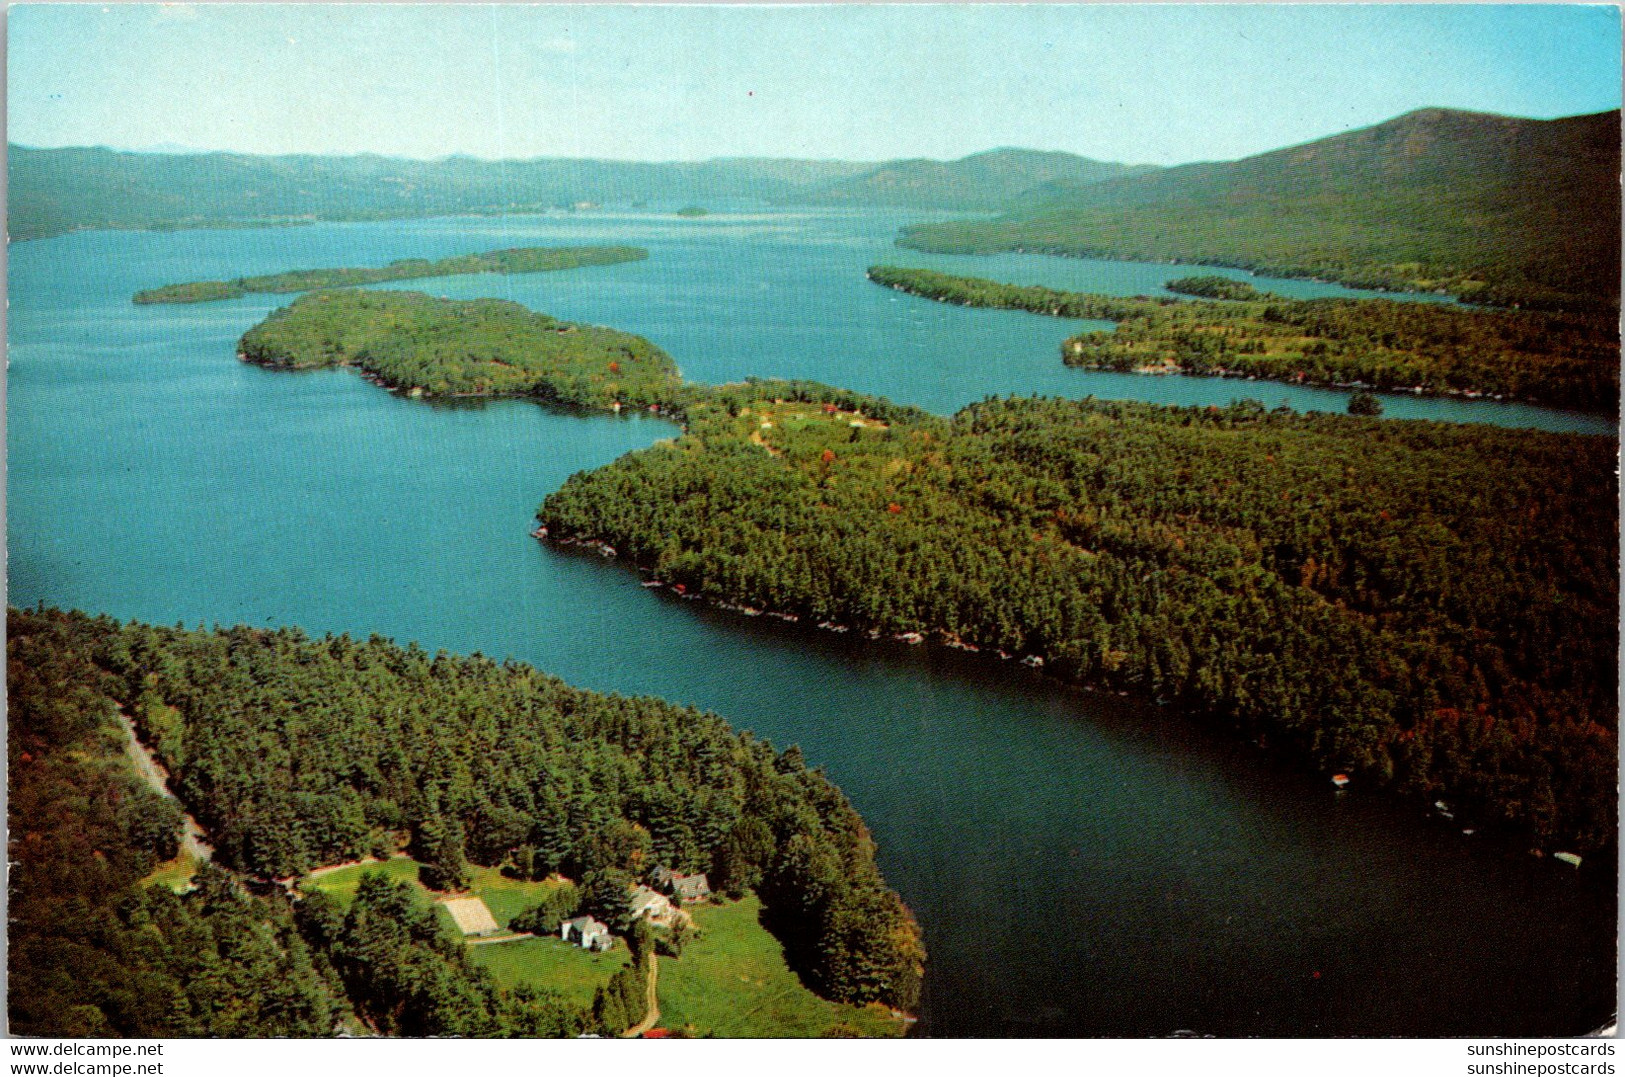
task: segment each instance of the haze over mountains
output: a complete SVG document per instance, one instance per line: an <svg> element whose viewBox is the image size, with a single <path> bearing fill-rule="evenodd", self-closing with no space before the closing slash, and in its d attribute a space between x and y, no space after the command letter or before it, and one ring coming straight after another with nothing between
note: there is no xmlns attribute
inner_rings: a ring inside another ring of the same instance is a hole
<svg viewBox="0 0 1625 1077"><path fill-rule="evenodd" d="M423 162L366 155L346 157L126 153L99 148L38 149L11 145L9 229L12 239L37 238L84 228L134 228L309 219L346 219L534 211L580 203L619 204L727 201L1005 212L998 218L915 226L904 231L901 244L950 254L1024 250L1058 254L1217 263L1383 288L1440 290L1482 302L1554 305L1618 304L1620 112L1539 120L1425 108L1375 126L1235 161L1158 168L1096 161L1065 153L1001 148L952 161L913 159L882 163L744 158L662 163L559 159L493 162L462 157Z"/></svg>
<svg viewBox="0 0 1625 1077"><path fill-rule="evenodd" d="M572 159L491 162L464 157L419 161L381 157L257 156L226 153L177 155L133 153L97 148L39 149L12 145L10 149L11 238L36 238L82 228L166 227L245 220L419 216L444 213L540 210L583 202L609 204L754 200L770 203L877 205L993 211L1044 182L1086 183L1133 173L1135 169L1060 153L1000 149L949 162L910 160L887 163L739 158L670 163Z"/></svg>

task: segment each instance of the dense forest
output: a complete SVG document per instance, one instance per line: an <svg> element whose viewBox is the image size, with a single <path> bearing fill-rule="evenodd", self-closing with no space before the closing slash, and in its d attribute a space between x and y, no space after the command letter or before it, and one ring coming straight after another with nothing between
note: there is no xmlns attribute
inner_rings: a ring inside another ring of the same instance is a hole
<svg viewBox="0 0 1625 1077"><path fill-rule="evenodd" d="M615 264L646 259L649 253L643 248L620 246L514 248L429 261L425 259L400 259L380 268L340 268L290 271L276 274L219 281L203 281L174 284L139 292L132 298L136 304L191 303L237 298L248 293L269 293L280 294L415 279L486 273L512 274L557 271L587 266Z"/></svg>
<svg viewBox="0 0 1625 1077"><path fill-rule="evenodd" d="M1552 120L1534 120L1425 108L1374 126L1236 161L1192 164L1088 184L1052 183L1026 193L999 218L916 225L902 230L899 244L940 253L977 254L1011 250L1067 255L1234 266L1274 276L1322 278L1362 287L1411 291L1441 290L1480 304L1618 310L1620 273L1620 115L1617 111Z"/></svg>
<svg viewBox="0 0 1625 1077"><path fill-rule="evenodd" d="M1618 408L1620 340L1616 314L1470 308L1437 303L1329 298L1296 301L1265 296L1245 302L1238 296L1206 301L1115 297L1008 284L917 269L875 266L867 274L876 283L925 298L969 306L1020 309L1055 316L1117 322L1114 329L1081 333L1063 344L1063 359L1069 365L1102 370L1249 376L1309 384L1504 397L1610 414Z"/></svg>
<svg viewBox="0 0 1625 1077"><path fill-rule="evenodd" d="M239 343L243 359L266 366L296 370L352 365L385 386L432 396L524 395L549 403L587 407L677 405L685 392L672 358L643 338L610 329L560 321L508 301L485 299L462 301L435 298L418 292L345 290L316 293L302 297L249 330Z"/></svg>
<svg viewBox="0 0 1625 1077"><path fill-rule="evenodd" d="M60 1036L326 1036L347 1010L329 970L296 929L286 904L244 895L226 872L204 869L195 893L180 898L163 886L143 888L138 881L177 850L181 810L140 782L124 753L124 737L115 717L121 682L96 660L115 631L111 623L69 614L8 613L9 902L8 1015L12 1034Z"/></svg>
<svg viewBox="0 0 1625 1077"><path fill-rule="evenodd" d="M1161 696L1296 746L1318 765L1465 806L1484 821L1524 825L1541 841L1592 850L1615 841L1618 542L1614 440L1485 427L1270 412L1255 404L1204 410L1085 400L992 399L949 418L876 413L809 390L791 400L764 382L754 398L692 405L685 436L572 478L538 512L554 540L602 539L660 580L728 603L795 614L805 621L891 634L932 633L947 643L1020 655L1061 677Z"/></svg>
<svg viewBox="0 0 1625 1077"><path fill-rule="evenodd" d="M60 1033L322 1035L347 1011L381 1032L408 1035L566 1034L591 1020L543 993L499 993L410 889L381 878L365 884L347 913L314 893L290 908L282 896L249 897L234 880L294 878L317 866L407 847L447 884L463 877L469 861L582 879L585 904L596 911L654 864L709 873L720 892L758 891L792 965L815 991L836 1001L914 1007L925 957L917 925L875 866L873 840L843 795L793 747L782 753L710 715L660 702L580 692L525 665L404 649L384 640L308 639L296 629L184 631L53 612L11 613L9 630L13 799L13 1027ZM174 849L177 814L120 767L115 709L123 707L174 777L173 788L217 846L199 892L181 898L134 883ZM223 976L233 991L280 1007L274 1015L239 1008L230 1027L176 1008L185 992L218 990ZM151 921L172 919L176 966L157 997L136 982L165 968L127 960L132 948L153 947ZM220 960L201 971L195 941L212 929ZM162 1014L126 1013L143 1004Z"/></svg>
<svg viewBox="0 0 1625 1077"><path fill-rule="evenodd" d="M1270 293L1261 291L1248 282L1219 275L1195 275L1167 281L1164 286L1168 291L1198 298L1222 300L1260 300L1270 298Z"/></svg>

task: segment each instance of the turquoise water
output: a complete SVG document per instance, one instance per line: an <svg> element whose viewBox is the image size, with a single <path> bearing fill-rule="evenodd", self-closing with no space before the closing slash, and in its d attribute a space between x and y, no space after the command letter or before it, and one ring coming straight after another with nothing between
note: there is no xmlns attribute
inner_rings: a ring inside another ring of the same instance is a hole
<svg viewBox="0 0 1625 1077"><path fill-rule="evenodd" d="M160 622L291 624L525 659L578 685L701 704L824 765L874 829L884 869L925 925L932 957L921 1029L934 1034L1161 1035L1185 1028L1225 1035L1571 1033L1601 1024L1613 1008L1614 880L1590 864L1580 874L1423 818L1417 809L1359 792L1336 797L1321 780L1162 707L1067 689L998 661L749 621L644 590L621 564L548 550L525 535L536 504L570 474L675 433L657 419L560 414L517 401L438 406L388 395L346 372L274 373L235 362L235 339L286 296L185 307L132 307L133 291L174 281L458 253L526 243L632 242L652 250L649 262L527 277L455 277L415 285L436 295L501 295L560 316L640 331L671 352L690 378L811 377L946 411L991 393L1067 393L1211 404L1242 396L1341 411L1343 395L1260 383L1092 374L1064 369L1057 348L1078 323L937 305L869 285L861 270L882 260L1012 280L1138 294L1189 268L1017 257L934 258L890 246L899 217L881 214L719 215L696 222L611 213L511 220L456 219L166 234L89 233L15 245L11 252L8 597ZM1604 420L1528 407L1395 397L1387 413L1576 430L1608 430ZM1259 283L1296 295L1340 292L1312 282Z"/></svg>

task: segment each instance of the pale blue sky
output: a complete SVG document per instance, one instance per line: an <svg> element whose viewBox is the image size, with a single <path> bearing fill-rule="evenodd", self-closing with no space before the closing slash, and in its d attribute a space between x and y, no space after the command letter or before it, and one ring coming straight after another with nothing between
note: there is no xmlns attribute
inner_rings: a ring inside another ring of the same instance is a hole
<svg viewBox="0 0 1625 1077"><path fill-rule="evenodd" d="M577 156L663 160L749 155L873 160L905 156L954 157L1003 145L1065 150L1101 159L1162 164L1237 157L1374 123L1417 107L1434 105L1545 118L1615 108L1620 104L1620 15L1616 8L1571 6L1169 6L955 5L762 7L239 5L113 5L25 5L9 9L9 140L30 145L182 146L250 152L504 157Z"/></svg>

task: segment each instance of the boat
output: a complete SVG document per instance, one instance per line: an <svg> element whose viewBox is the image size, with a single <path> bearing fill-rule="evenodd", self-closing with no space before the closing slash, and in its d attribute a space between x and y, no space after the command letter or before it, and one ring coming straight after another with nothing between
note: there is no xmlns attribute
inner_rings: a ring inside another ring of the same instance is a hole
<svg viewBox="0 0 1625 1077"><path fill-rule="evenodd" d="M1331 780L1333 785L1340 789L1347 787L1350 783L1351 779L1345 774L1340 773L1332 776Z"/></svg>
<svg viewBox="0 0 1625 1077"><path fill-rule="evenodd" d="M642 582L640 586L647 588L659 588L664 586L664 582L657 579L651 579Z"/></svg>
<svg viewBox="0 0 1625 1077"><path fill-rule="evenodd" d="M893 637L898 641L911 645L916 645L924 642L924 637L920 632L904 632Z"/></svg>
<svg viewBox="0 0 1625 1077"><path fill-rule="evenodd" d="M1044 664L1044 659L1036 655L1029 655L1022 659L1022 664L1031 668L1042 668Z"/></svg>
<svg viewBox="0 0 1625 1077"><path fill-rule="evenodd" d="M1553 854L1553 858L1569 864L1577 868L1581 865L1582 859L1579 855L1568 852L1557 852Z"/></svg>

